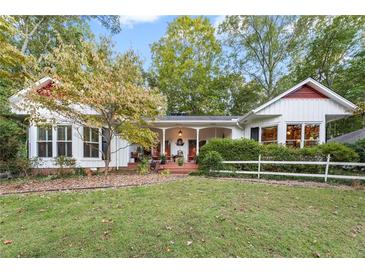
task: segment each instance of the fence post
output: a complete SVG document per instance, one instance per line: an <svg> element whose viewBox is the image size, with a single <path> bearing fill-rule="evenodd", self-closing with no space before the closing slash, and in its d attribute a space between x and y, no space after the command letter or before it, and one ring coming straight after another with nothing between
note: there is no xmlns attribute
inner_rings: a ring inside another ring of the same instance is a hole
<svg viewBox="0 0 365 274"><path fill-rule="evenodd" d="M329 167L330 161L330 154L328 154L327 157L327 159L325 171L325 182L327 182L328 176Z"/></svg>
<svg viewBox="0 0 365 274"><path fill-rule="evenodd" d="M260 179L260 175L261 165L261 154L259 154L258 163L258 179Z"/></svg>

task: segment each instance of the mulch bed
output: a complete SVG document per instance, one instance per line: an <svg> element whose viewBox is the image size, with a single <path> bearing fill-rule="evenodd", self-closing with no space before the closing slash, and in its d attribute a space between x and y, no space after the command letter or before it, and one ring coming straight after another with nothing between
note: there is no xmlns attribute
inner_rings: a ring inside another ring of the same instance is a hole
<svg viewBox="0 0 365 274"><path fill-rule="evenodd" d="M107 176L102 175L74 178L62 178L46 181L38 181L35 179L29 179L29 182L10 182L8 183L4 182L0 183L0 195L11 194L50 191L82 190L85 189L114 188L132 186L136 186L154 184L169 182L181 179L188 175L174 175L164 176L156 174L142 175L111 174Z"/></svg>

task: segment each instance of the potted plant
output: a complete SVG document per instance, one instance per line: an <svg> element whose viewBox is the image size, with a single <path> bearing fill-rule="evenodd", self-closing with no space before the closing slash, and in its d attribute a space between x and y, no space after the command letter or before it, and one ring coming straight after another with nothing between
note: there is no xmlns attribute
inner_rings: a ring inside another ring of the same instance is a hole
<svg viewBox="0 0 365 274"><path fill-rule="evenodd" d="M166 155L164 154L162 154L160 158L160 163L162 164L166 164Z"/></svg>
<svg viewBox="0 0 365 274"><path fill-rule="evenodd" d="M178 165L179 166L183 166L184 162L184 158L183 157L179 157L177 161Z"/></svg>

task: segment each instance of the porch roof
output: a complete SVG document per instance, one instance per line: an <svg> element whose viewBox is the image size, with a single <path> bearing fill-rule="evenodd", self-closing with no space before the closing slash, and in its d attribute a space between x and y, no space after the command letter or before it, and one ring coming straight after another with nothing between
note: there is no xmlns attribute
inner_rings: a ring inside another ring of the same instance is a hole
<svg viewBox="0 0 365 274"><path fill-rule="evenodd" d="M232 126L237 124L237 122L241 116L210 116L158 116L153 120L149 120L149 123L158 126L182 126L184 125L201 126L228 125Z"/></svg>
<svg viewBox="0 0 365 274"><path fill-rule="evenodd" d="M202 115L200 116L161 116L157 117L155 121L236 121L242 116L208 116Z"/></svg>

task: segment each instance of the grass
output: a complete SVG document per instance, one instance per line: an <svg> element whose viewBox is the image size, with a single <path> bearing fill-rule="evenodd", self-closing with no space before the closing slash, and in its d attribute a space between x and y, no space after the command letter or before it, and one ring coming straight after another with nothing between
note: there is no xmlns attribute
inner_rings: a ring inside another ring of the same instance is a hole
<svg viewBox="0 0 365 274"><path fill-rule="evenodd" d="M60 193L17 195L0 197L0 257L318 257L365 257L365 192L352 190L310 188L266 185L262 184L245 184L234 181L208 179L199 177L190 177L179 182L114 190ZM13 240L11 244L4 245L3 240Z"/></svg>

